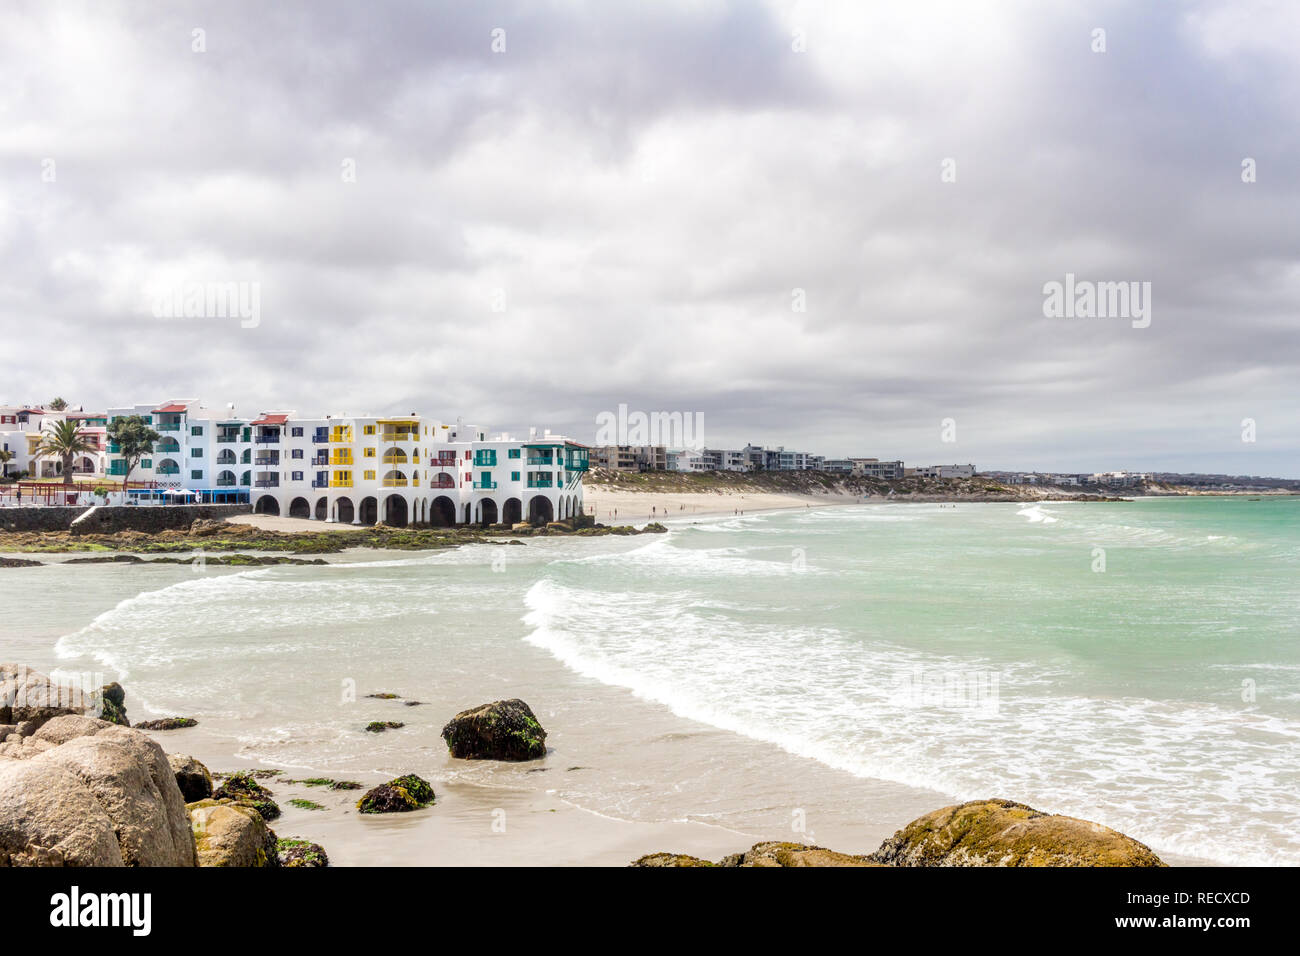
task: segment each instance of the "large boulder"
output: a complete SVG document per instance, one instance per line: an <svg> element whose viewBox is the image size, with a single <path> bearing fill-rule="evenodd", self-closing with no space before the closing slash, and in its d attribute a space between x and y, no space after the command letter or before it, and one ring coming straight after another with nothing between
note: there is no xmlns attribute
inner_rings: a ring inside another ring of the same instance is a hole
<svg viewBox="0 0 1300 956"><path fill-rule="evenodd" d="M65 865L194 866L195 852L184 801L162 748L144 733L82 715L59 715L48 720L30 737L23 741L20 759L0 760L0 858L11 865L61 861Z"/></svg>
<svg viewBox="0 0 1300 956"><path fill-rule="evenodd" d="M709 861L689 855L663 852L644 855L631 863L629 867L652 868L678 868L701 867L713 867L717 865Z"/></svg>
<svg viewBox="0 0 1300 956"><path fill-rule="evenodd" d="M1159 867L1165 865L1148 847L1106 826L1066 816L1050 815L1013 801L990 799L946 807L916 819L885 841L872 856L878 862L892 866L1080 866Z"/></svg>
<svg viewBox="0 0 1300 956"><path fill-rule="evenodd" d="M0 724L28 725L27 730L32 731L54 717L66 714L80 714L94 707L93 697L80 689L56 684L46 675L18 664L0 664Z"/></svg>
<svg viewBox="0 0 1300 956"><path fill-rule="evenodd" d="M178 786L186 802L191 803L211 797L213 793L213 781L210 773L204 765L192 756L181 754L169 754L167 759L175 777Z"/></svg>
<svg viewBox="0 0 1300 956"><path fill-rule="evenodd" d="M254 808L235 802L209 799L192 803L188 808L198 865L204 867L278 867L277 840L261 815Z"/></svg>
<svg viewBox="0 0 1300 956"><path fill-rule="evenodd" d="M453 757L465 759L486 759L510 761L522 761L543 757L546 752L545 742L547 735L528 705L519 698L492 702L459 713L444 726L441 733Z"/></svg>

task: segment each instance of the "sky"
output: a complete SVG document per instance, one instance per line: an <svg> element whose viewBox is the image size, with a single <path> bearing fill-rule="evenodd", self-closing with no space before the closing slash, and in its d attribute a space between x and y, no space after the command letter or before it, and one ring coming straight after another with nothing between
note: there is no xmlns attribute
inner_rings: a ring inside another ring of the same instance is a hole
<svg viewBox="0 0 1300 956"><path fill-rule="evenodd" d="M1300 477L1300 57L1300 4L1205 0L1177 3L576 2L49 3L6 3L0 47L0 403L40 402L59 395L87 409L191 397L241 412L292 408L305 415L412 412L519 432L536 425L592 441L602 412L677 412L699 421L709 447L772 444L820 454L1042 470L1173 470ZM1125 283L1129 308L1049 315L1049 284ZM242 313L208 294L225 288L244 295Z"/></svg>

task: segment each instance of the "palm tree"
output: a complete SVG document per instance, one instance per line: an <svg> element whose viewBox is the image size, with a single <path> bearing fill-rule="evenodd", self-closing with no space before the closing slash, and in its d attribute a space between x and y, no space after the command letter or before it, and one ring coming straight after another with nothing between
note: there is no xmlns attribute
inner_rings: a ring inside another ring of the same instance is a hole
<svg viewBox="0 0 1300 956"><path fill-rule="evenodd" d="M142 416L136 415L115 417L107 426L107 435L110 442L117 446L117 452L125 463L126 468L122 481L122 488L125 495L130 472L143 456L152 452L154 443L160 440L160 434L150 427Z"/></svg>
<svg viewBox="0 0 1300 956"><path fill-rule="evenodd" d="M67 402L60 397L55 397L47 406L47 408L54 411L61 411L67 409Z"/></svg>
<svg viewBox="0 0 1300 956"><path fill-rule="evenodd" d="M14 457L14 453L6 449L0 449L0 476L7 477L7 472L8 464Z"/></svg>
<svg viewBox="0 0 1300 956"><path fill-rule="evenodd" d="M97 450L97 446L80 433L76 421L64 420L53 424L52 428L44 432L41 441L35 450L35 457L58 457L62 462L63 485L71 486L73 482L72 462L75 455Z"/></svg>

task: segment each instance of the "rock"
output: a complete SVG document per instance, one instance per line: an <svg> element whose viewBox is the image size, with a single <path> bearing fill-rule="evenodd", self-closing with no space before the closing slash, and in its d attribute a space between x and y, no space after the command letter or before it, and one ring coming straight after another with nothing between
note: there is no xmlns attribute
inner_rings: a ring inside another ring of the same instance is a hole
<svg viewBox="0 0 1300 956"><path fill-rule="evenodd" d="M251 772L237 772L229 775L223 782L222 786L213 792L212 797L217 800L227 799L254 810L266 820L272 820L281 816L281 810L272 798L271 791L259 784Z"/></svg>
<svg viewBox="0 0 1300 956"><path fill-rule="evenodd" d="M372 721L364 728L368 732L377 733L386 731L388 729L399 729L405 726L403 722L393 721Z"/></svg>
<svg viewBox="0 0 1300 956"><path fill-rule="evenodd" d="M195 866L194 846L184 802L161 747L146 735L118 725L78 715L61 715L46 721L36 734L22 742L25 752L31 743L33 752L19 760L0 761L0 857L18 865L61 861L67 865Z"/></svg>
<svg viewBox="0 0 1300 956"><path fill-rule="evenodd" d="M203 800L191 804L188 808L198 865L202 867L279 867L279 858L276 848L277 840L261 815L251 807L235 802L223 802L215 800Z"/></svg>
<svg viewBox="0 0 1300 956"><path fill-rule="evenodd" d="M628 866L632 867L712 867L717 865L712 862L688 855L661 852L647 855L641 857Z"/></svg>
<svg viewBox="0 0 1300 956"><path fill-rule="evenodd" d="M187 728L197 726L198 722L195 718L181 717L170 717L140 722L135 725L137 729L146 730L161 731Z"/></svg>
<svg viewBox="0 0 1300 956"><path fill-rule="evenodd" d="M485 704L459 713L446 724L441 732L452 756L463 759L486 759L518 761L540 758L546 754L546 733L527 704L518 698Z"/></svg>
<svg viewBox="0 0 1300 956"><path fill-rule="evenodd" d="M329 867L329 860L325 851L320 845L303 840L293 839L278 839L277 844L277 854L281 867Z"/></svg>
<svg viewBox="0 0 1300 956"><path fill-rule="evenodd" d="M0 761L0 866L76 866L121 867L126 865L114 831L112 819L78 777L66 769L34 760Z"/></svg>
<svg viewBox="0 0 1300 956"><path fill-rule="evenodd" d="M119 683L115 682L101 687L98 698L101 719L124 726L130 726L130 722L127 717L124 702L125 692Z"/></svg>
<svg viewBox="0 0 1300 956"><path fill-rule="evenodd" d="M399 699L400 695L389 692L379 692L365 695L367 698L388 700Z"/></svg>
<svg viewBox="0 0 1300 956"><path fill-rule="evenodd" d="M367 792L358 802L356 806L361 813L378 813L407 812L421 808L431 804L436 800L431 784L414 774L407 774L380 785Z"/></svg>
<svg viewBox="0 0 1300 956"><path fill-rule="evenodd" d="M54 684L48 676L18 664L0 664L0 724L20 725L16 732L27 737L20 726L30 721L37 727L54 717L66 714L80 714L92 708L92 697L80 689Z"/></svg>
<svg viewBox="0 0 1300 956"><path fill-rule="evenodd" d="M1100 866L1159 867L1165 865L1148 847L1108 827L1066 816L1050 815L1008 800L990 799L946 807L916 819L887 839L872 856L878 862L892 866Z"/></svg>
<svg viewBox="0 0 1300 956"><path fill-rule="evenodd" d="M754 845L749 851L724 858L718 865L728 867L879 867L885 865L865 856L845 854L820 847L788 842L762 842Z"/></svg>
<svg viewBox="0 0 1300 956"><path fill-rule="evenodd" d="M190 803L212 797L213 785L211 774L201 762L191 756L180 754L169 754L167 758L179 788L186 802Z"/></svg>

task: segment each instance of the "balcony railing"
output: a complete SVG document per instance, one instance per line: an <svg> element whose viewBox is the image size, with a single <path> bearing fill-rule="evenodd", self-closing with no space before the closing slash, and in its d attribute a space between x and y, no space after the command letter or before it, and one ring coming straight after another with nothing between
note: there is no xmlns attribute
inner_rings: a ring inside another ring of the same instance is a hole
<svg viewBox="0 0 1300 956"><path fill-rule="evenodd" d="M527 459L528 466L531 467L543 465L550 466L554 464L554 457L550 454L544 454L540 455L530 455Z"/></svg>
<svg viewBox="0 0 1300 956"><path fill-rule="evenodd" d="M429 488L435 488L448 489L456 487L455 480L452 476L445 474L440 474L430 480Z"/></svg>
<svg viewBox="0 0 1300 956"><path fill-rule="evenodd" d="M222 479L218 478L215 483L217 487L228 487L235 486L238 482L234 479Z"/></svg>
<svg viewBox="0 0 1300 956"><path fill-rule="evenodd" d="M180 473L180 468L177 466L161 466L157 469L157 473L161 475L176 475Z"/></svg>
<svg viewBox="0 0 1300 956"><path fill-rule="evenodd" d="M334 452L329 457L329 464L334 465L344 465L349 466L353 464L353 460L350 453L346 453Z"/></svg>
<svg viewBox="0 0 1300 956"><path fill-rule="evenodd" d="M384 441L408 442L420 440L418 431L390 431L386 430L380 432L380 438Z"/></svg>
<svg viewBox="0 0 1300 956"><path fill-rule="evenodd" d="M382 487L406 487L408 484L408 480L404 478L385 478L382 482Z"/></svg>
<svg viewBox="0 0 1300 956"><path fill-rule="evenodd" d="M219 434L216 438L217 443L235 443L240 441L240 436L237 434Z"/></svg>
<svg viewBox="0 0 1300 956"><path fill-rule="evenodd" d="M554 487L551 476L532 476L530 475L527 482L527 487L532 488L550 488Z"/></svg>
<svg viewBox="0 0 1300 956"><path fill-rule="evenodd" d="M254 441L257 443L267 444L280 442L280 435L276 434L272 435L263 435L255 436Z"/></svg>
<svg viewBox="0 0 1300 956"><path fill-rule="evenodd" d="M279 487L279 483L278 479L257 479L255 482L255 486L260 488L275 487Z"/></svg>
<svg viewBox="0 0 1300 956"><path fill-rule="evenodd" d="M178 422L174 423L160 423L156 426L156 430L160 432L179 432L182 427L181 423Z"/></svg>
<svg viewBox="0 0 1300 956"><path fill-rule="evenodd" d="M472 487L476 490L492 490L498 488L498 483L492 480L476 479Z"/></svg>
<svg viewBox="0 0 1300 956"><path fill-rule="evenodd" d="M329 487L329 481L327 480L316 478L311 483L311 488L324 488Z"/></svg>
<svg viewBox="0 0 1300 956"><path fill-rule="evenodd" d="M351 478L345 479L330 479L330 487L342 487L349 488L353 487L353 482Z"/></svg>
<svg viewBox="0 0 1300 956"><path fill-rule="evenodd" d="M324 466L329 464L329 459L328 455L318 454L311 459L311 464L314 466Z"/></svg>

